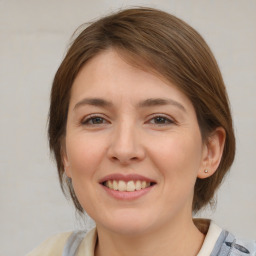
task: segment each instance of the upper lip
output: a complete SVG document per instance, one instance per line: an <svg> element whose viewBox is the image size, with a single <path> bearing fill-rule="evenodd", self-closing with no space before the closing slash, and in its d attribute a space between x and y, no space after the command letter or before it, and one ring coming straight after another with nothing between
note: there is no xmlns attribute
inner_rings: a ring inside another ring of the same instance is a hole
<svg viewBox="0 0 256 256"><path fill-rule="evenodd" d="M126 175L119 173L113 173L115 174L111 174L104 177L99 180L99 183L103 183L109 180L121 180L127 182L132 180L134 181L141 180L139 181L144 181L152 183L156 183L157 182L147 177L141 175L135 174L126 174Z"/></svg>

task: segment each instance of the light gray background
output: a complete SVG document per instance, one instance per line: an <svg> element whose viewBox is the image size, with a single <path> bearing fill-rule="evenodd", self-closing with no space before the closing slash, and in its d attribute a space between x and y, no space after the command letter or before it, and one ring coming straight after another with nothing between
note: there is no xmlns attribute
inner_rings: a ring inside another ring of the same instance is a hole
<svg viewBox="0 0 256 256"><path fill-rule="evenodd" d="M76 228L80 225L76 219L72 205L66 201L59 187L56 169L50 158L47 143L47 116L51 83L55 72L67 48L69 40L73 32L80 24L125 6L144 5L159 8L174 14L188 22L202 34L214 52L223 74L230 97L237 139L237 153L236 160L226 181L218 193L218 204L215 212L205 211L200 216L212 218L220 225L245 238L256 238L256 169L255 165L256 139L256 22L256 0L196 0L192 1L180 0L154 0L150 1L100 0L0 0L0 115L0 176L0 255L18 256L23 255L52 234Z"/></svg>

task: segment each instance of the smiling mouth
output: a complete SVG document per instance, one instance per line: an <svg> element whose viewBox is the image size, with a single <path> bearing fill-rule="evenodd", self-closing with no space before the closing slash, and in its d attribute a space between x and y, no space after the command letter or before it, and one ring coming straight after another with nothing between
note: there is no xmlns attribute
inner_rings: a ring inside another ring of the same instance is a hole
<svg viewBox="0 0 256 256"><path fill-rule="evenodd" d="M128 182L121 180L108 180L104 182L103 181L102 185L112 190L119 191L128 192L132 192L142 190L151 186L155 185L155 183L153 182L143 181L139 180L133 181L135 180L126 181Z"/></svg>

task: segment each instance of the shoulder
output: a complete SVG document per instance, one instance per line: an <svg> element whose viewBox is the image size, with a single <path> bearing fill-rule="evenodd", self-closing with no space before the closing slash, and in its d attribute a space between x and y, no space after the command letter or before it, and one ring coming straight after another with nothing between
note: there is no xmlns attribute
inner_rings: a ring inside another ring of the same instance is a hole
<svg viewBox="0 0 256 256"><path fill-rule="evenodd" d="M235 237L231 244L231 241L227 242L226 240L225 245L227 246L231 246L229 247L233 248L233 251L238 251L242 254L241 255L255 256L256 254L256 240L245 240ZM231 255L233 255L232 253ZM235 253L234 255L236 255Z"/></svg>
<svg viewBox="0 0 256 256"><path fill-rule="evenodd" d="M220 235L217 241L214 249L216 250L212 250L216 252L212 254L214 255L219 255L238 256L246 255L251 256L255 256L256 254L256 241L254 240L248 240L240 239L240 238L225 230L223 230Z"/></svg>
<svg viewBox="0 0 256 256"><path fill-rule="evenodd" d="M62 255L63 249L67 240L70 236L72 232L64 232L66 233L61 233L53 236L49 238L36 248L34 250L27 254L27 256L48 256L53 255L57 256Z"/></svg>
<svg viewBox="0 0 256 256"><path fill-rule="evenodd" d="M206 235L204 242L198 256L203 256L207 255L216 256L256 256L256 241L250 240L245 240L241 239L229 232L221 228L211 220L203 219L194 219L195 224L200 231Z"/></svg>

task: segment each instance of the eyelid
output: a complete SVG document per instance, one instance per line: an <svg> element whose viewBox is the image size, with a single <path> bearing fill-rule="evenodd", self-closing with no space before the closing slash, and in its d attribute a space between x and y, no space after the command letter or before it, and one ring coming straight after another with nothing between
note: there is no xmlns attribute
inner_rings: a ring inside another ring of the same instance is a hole
<svg viewBox="0 0 256 256"><path fill-rule="evenodd" d="M94 118L102 118L104 121L109 122L103 114L97 113L98 114L94 113L96 114L90 114L82 118L80 123L83 125L93 126L102 125L106 123L98 124L88 124L87 122L93 119Z"/></svg>
<svg viewBox="0 0 256 256"><path fill-rule="evenodd" d="M104 114L96 113L94 114L90 114L86 116L81 119L80 124L90 126L98 126L106 124L106 122L110 123L107 119L105 115ZM165 126L173 124L177 124L177 121L173 118L168 115L160 113L153 113L155 114L151 114L147 119L146 123L148 123L155 118L160 117L161 117L167 120L168 123L158 124L157 123L153 125L161 126ZM88 122L94 118L101 118L103 119L103 123L97 124L89 124Z"/></svg>
<svg viewBox="0 0 256 256"><path fill-rule="evenodd" d="M154 114L152 114L148 120L147 122L148 122L155 118L160 117L164 118L169 122L167 123L161 124L157 124L155 125L162 126L173 124L177 124L176 120L168 115L164 114L156 113Z"/></svg>

